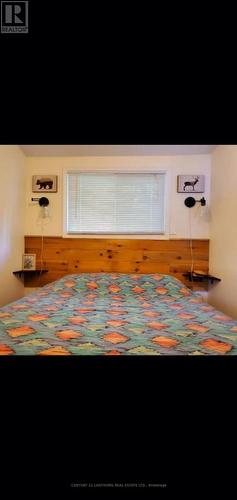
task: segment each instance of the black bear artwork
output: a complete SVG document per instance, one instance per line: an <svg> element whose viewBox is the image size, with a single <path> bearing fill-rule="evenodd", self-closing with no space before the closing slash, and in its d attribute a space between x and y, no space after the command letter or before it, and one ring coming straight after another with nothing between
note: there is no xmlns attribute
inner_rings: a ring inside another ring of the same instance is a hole
<svg viewBox="0 0 237 500"><path fill-rule="evenodd" d="M53 184L53 180L52 180L48 178L42 178L37 180L36 184L39 185L39 189L44 189L49 190L47 189L52 189Z"/></svg>
<svg viewBox="0 0 237 500"><path fill-rule="evenodd" d="M53 175L36 175L38 176L33 176L32 183L32 191L35 192L43 191L52 192L57 192L57 176Z"/></svg>

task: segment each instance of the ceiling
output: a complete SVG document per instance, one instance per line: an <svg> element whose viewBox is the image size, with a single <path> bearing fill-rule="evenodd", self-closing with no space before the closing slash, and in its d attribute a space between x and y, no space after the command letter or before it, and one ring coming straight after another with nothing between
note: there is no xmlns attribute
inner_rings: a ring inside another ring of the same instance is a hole
<svg viewBox="0 0 237 500"><path fill-rule="evenodd" d="M212 152L216 146L212 145L20 145L21 148L26 156L95 156L131 156L129 155L137 156L142 155L146 156L167 155L176 155L199 154L208 154Z"/></svg>

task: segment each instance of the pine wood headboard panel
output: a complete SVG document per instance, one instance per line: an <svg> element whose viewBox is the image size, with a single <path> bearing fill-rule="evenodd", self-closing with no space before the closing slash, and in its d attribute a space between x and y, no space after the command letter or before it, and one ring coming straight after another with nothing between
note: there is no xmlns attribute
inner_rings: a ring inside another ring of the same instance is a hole
<svg viewBox="0 0 237 500"><path fill-rule="evenodd" d="M191 263L190 243L188 239L164 240L106 239L48 237L44 237L43 246L43 268L49 271L39 276L25 277L25 286L30 287L41 286L58 279L67 274L83 272L110 272L133 273L161 273L173 275L185 283L190 285L183 276L186 271L190 271ZM193 240L194 269L201 270L208 272L209 254L209 240L203 239ZM36 253L37 269L41 267L41 236L25 236L25 253Z"/></svg>

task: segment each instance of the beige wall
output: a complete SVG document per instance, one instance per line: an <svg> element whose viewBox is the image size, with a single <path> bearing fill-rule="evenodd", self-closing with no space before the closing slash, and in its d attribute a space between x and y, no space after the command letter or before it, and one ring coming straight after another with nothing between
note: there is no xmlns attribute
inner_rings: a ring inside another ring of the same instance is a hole
<svg viewBox="0 0 237 500"><path fill-rule="evenodd" d="M178 155L180 156L126 157L48 157L30 157L26 159L27 171L27 183L25 203L25 235L41 235L42 220L39 216L40 210L39 205L31 202L31 196L37 197L38 193L32 195L32 175L50 174L59 175L59 185L57 193L47 193L50 203L50 218L45 221L43 231L45 235L59 236L63 235L63 175L66 169L79 169L83 171L118 170L144 171L149 170L154 171L167 170L167 215L166 219L167 233L166 237L177 238L189 238L189 218L191 213L192 221L192 237L197 238L209 238L209 221L205 216L200 218L199 203L192 209L185 208L184 199L189 195L177 193L177 175L182 174L205 174L206 188L204 195L209 202L210 181L211 155ZM203 195L196 194L196 199L200 199Z"/></svg>
<svg viewBox="0 0 237 500"><path fill-rule="evenodd" d="M25 189L25 158L18 146L6 146L0 145L0 176L1 180L0 185L0 307L23 296L24 292L24 288L22 284L12 273L14 270L21 269L22 265L22 255L24 251L24 211Z"/></svg>
<svg viewBox="0 0 237 500"><path fill-rule="evenodd" d="M214 275L221 278L222 281L213 287L209 294L209 302L216 307L237 319L237 224L236 220L237 216L237 145L217 146L212 157L212 176L210 233L211 237L210 246L210 272Z"/></svg>
<svg viewBox="0 0 237 500"><path fill-rule="evenodd" d="M26 296L32 293L40 288L41 287L25 287L24 290L24 296Z"/></svg>

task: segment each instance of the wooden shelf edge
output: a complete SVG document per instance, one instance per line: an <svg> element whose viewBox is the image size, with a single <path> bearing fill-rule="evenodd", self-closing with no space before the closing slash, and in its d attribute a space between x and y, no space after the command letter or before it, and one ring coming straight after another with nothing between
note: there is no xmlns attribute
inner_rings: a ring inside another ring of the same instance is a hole
<svg viewBox="0 0 237 500"><path fill-rule="evenodd" d="M18 270L13 272L14 275L17 275L21 277L23 274L23 276L29 274L34 275L34 274L38 275L48 272L48 270Z"/></svg>
<svg viewBox="0 0 237 500"><path fill-rule="evenodd" d="M183 274L184 277L188 278L189 282L204 283L212 283L216 281L220 283L221 279L211 275L195 275L195 273L188 272Z"/></svg>

